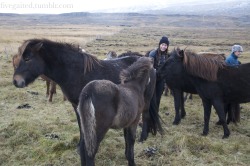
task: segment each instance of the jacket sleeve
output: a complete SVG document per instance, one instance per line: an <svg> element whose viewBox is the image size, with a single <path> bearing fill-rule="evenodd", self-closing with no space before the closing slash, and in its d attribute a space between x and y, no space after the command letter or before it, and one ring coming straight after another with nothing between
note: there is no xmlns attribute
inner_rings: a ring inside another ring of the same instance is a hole
<svg viewBox="0 0 250 166"><path fill-rule="evenodd" d="M156 50L152 50L149 54L149 57L154 58L156 57Z"/></svg>

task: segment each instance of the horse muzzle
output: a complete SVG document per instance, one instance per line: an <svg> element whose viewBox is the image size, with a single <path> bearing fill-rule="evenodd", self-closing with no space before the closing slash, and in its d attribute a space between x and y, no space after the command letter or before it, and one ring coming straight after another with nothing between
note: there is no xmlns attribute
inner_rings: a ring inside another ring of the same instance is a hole
<svg viewBox="0 0 250 166"><path fill-rule="evenodd" d="M15 75L13 78L13 84L18 88L24 88L25 86L25 81L22 76L18 75Z"/></svg>

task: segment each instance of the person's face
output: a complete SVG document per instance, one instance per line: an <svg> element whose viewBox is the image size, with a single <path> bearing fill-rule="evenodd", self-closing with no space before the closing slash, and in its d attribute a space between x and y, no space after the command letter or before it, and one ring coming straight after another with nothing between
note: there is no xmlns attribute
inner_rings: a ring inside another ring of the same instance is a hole
<svg viewBox="0 0 250 166"><path fill-rule="evenodd" d="M241 51L237 51L233 53L238 57L240 57L240 56L242 52Z"/></svg>
<svg viewBox="0 0 250 166"><path fill-rule="evenodd" d="M166 51L166 50L168 47L169 46L165 43L161 43L163 44L160 44L160 49L162 52Z"/></svg>

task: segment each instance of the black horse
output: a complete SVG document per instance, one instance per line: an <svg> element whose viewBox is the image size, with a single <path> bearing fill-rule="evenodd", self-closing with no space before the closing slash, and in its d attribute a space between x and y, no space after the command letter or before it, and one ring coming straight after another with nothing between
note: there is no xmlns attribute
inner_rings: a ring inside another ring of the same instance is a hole
<svg viewBox="0 0 250 166"><path fill-rule="evenodd" d="M94 80L87 84L83 89L80 95L78 111L81 121L81 127L84 138L81 141L81 155L82 165L86 165L90 166L95 165L95 156L98 150L100 143L109 129L111 128L116 129L123 129L125 141L125 154L128 161L128 165L132 166L135 165L134 158L134 145L135 141L137 124L140 119L141 114L144 109L144 92L147 86L150 82L150 73L154 72L152 60L151 58L143 57L124 70L120 73L121 84L115 84L108 80ZM82 148L84 144L86 149Z"/></svg>
<svg viewBox="0 0 250 166"><path fill-rule="evenodd" d="M180 122L182 117L183 119L186 115L184 104L187 98L188 93L189 94L191 95L193 94L197 94L197 92L195 86L191 83L189 79L185 78L185 75L179 75L174 73L178 73L178 71L169 71L171 70L167 71L170 72L166 78L166 82L170 88L171 90L171 92L174 97L175 117L173 123L174 125L178 125ZM223 53L203 52L196 53L192 51L188 50L184 53L190 56L201 56L213 59L216 59L224 62L225 58L225 57ZM181 108L181 113L179 113L179 111ZM185 82L182 82L182 80L185 80ZM228 107L228 109L231 109L231 107ZM186 92L185 96L184 93L184 92Z"/></svg>
<svg viewBox="0 0 250 166"><path fill-rule="evenodd" d="M223 126L224 130L224 134L223 138L227 138L230 134L230 132L227 126L225 114L225 106L236 106L231 103L242 103L250 101L250 83L249 85L250 77L250 64L244 64L237 67L238 68L227 66L225 65L224 61L209 58L192 54L186 54L184 50L177 48L171 52L171 55L166 62L158 71L157 75L162 78L166 79L169 86L176 89L178 91L186 91L192 93L198 93L202 100L204 108L204 124L203 135L207 135L209 131L209 123L212 105L213 105L219 117L219 123ZM238 112L234 114L240 114Z"/></svg>
<svg viewBox="0 0 250 166"><path fill-rule="evenodd" d="M19 47L18 56L20 56L20 62L14 73L13 80L14 85L19 88L23 88L34 81L38 76L43 74L58 84L61 88L64 94L75 110L79 126L79 117L76 111L79 99L79 96L82 89L87 83L93 80L100 80L104 79L112 81L116 84L120 83L119 73L133 63L138 60L139 56L130 56L113 60L99 60L94 56L82 51L78 46L72 44L55 42L45 39L31 39L26 41ZM145 124L142 133L141 140L146 140L149 131L158 131L158 126L161 126L157 112L153 113L152 112L144 111L143 123ZM154 91L155 83L155 73L151 73L150 77L151 81L146 90L144 95L145 97L145 108L147 110ZM151 122L149 125L145 123Z"/></svg>

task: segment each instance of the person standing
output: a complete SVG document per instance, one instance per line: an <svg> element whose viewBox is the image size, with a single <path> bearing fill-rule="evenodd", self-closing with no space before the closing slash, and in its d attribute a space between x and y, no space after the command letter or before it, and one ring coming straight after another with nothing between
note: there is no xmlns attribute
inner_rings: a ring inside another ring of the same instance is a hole
<svg viewBox="0 0 250 166"><path fill-rule="evenodd" d="M165 63L168 57L168 50L170 42L169 43L168 37L164 36L160 39L159 43L158 48L151 51L150 50L149 57L150 57L154 59L154 67L157 71L161 65ZM163 79L161 80L156 80L156 100L158 107L160 103L161 96L163 93L165 84L165 80Z"/></svg>

